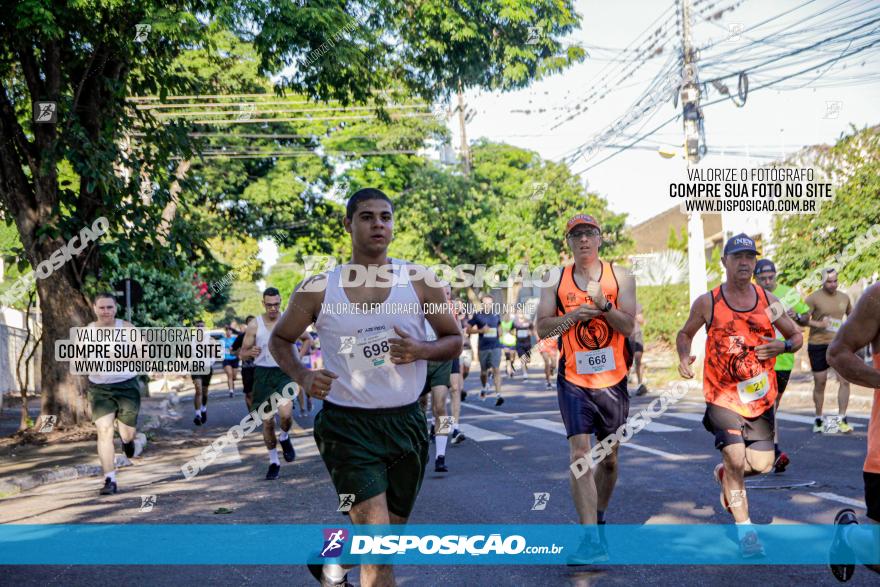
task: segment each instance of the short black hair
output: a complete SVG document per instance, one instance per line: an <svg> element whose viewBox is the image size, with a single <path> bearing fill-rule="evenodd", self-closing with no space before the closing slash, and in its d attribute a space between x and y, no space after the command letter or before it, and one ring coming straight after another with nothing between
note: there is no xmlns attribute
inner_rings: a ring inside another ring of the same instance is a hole
<svg viewBox="0 0 880 587"><path fill-rule="evenodd" d="M273 296L280 296L280 293L278 289L274 287L268 287L263 291L262 296L262 297Z"/></svg>
<svg viewBox="0 0 880 587"><path fill-rule="evenodd" d="M248 315L245 319L245 320L246 325L250 320L255 319L255 316L253 315Z"/></svg>
<svg viewBox="0 0 880 587"><path fill-rule="evenodd" d="M93 304L96 303L99 299L106 298L112 299L116 303L116 296L112 293L108 291L104 291L96 294L93 299Z"/></svg>
<svg viewBox="0 0 880 587"><path fill-rule="evenodd" d="M349 199L346 205L346 218L351 220L360 202L371 200L384 200L390 204L393 212L394 206L391 200L385 193L378 189L374 188L364 188L354 193Z"/></svg>

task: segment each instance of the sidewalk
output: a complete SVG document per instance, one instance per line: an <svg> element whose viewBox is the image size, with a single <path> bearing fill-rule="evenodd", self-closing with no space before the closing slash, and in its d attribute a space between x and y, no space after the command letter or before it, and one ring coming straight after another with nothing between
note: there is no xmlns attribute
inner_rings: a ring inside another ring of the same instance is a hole
<svg viewBox="0 0 880 587"><path fill-rule="evenodd" d="M16 431L21 414L21 404L17 402L11 405L7 401L0 423L4 433L0 441L0 498L8 497L44 484L91 476L100 476L102 472L96 453L96 434L93 427L88 427L72 432L53 432L46 434L45 441L15 446L9 436ZM136 444L135 459L146 448L151 437L181 416L170 404L171 394L167 392L153 392L153 397L142 397ZM116 448L116 462L118 467L130 466L131 462L123 455L120 441L118 437L113 440ZM32 419L39 416L39 402L36 398L31 400L28 411Z"/></svg>

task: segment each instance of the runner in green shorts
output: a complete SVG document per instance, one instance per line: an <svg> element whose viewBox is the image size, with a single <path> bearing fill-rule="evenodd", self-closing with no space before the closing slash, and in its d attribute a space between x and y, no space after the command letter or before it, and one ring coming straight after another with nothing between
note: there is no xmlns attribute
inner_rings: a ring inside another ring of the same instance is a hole
<svg viewBox="0 0 880 587"><path fill-rule="evenodd" d="M93 373L88 376L89 384L87 395L91 409L92 418L97 430L97 449L104 476L104 483L99 495L115 494L118 490L115 465L115 451L113 443L115 422L125 455L129 458L134 457L136 428L140 405L140 384L135 373L123 372L121 373ZM117 306L115 298L112 293L99 293L93 301L93 309L98 319L87 326L98 328L133 328L132 323L116 318Z"/></svg>
<svg viewBox="0 0 880 587"><path fill-rule="evenodd" d="M428 459L427 423L417 401L426 381L428 361L441 362L454 359L461 352L462 336L440 285L422 268L387 256L394 226L392 202L382 191L370 188L357 191L347 203L344 227L352 238L351 262L307 279L296 288L286 311L271 334L270 348L280 367L315 398L323 400L323 409L315 416L314 437L339 497L339 506L350 504L349 516L354 524L405 524L413 510ZM307 369L290 347L312 322L320 337L325 369ZM329 559L316 558L309 568L321 585L344 585L347 579L346 568ZM364 564L361 570L361 582L366 585L394 585L391 565ZM426 341L425 319L436 332L436 341ZM352 281L366 272L367 283ZM441 308L437 313L424 314L426 308Z"/></svg>
<svg viewBox="0 0 880 587"><path fill-rule="evenodd" d="M254 362L255 368L251 405L263 419L263 439L269 455L270 464L265 479L270 480L278 479L280 472L280 461L278 457L277 444L281 445L285 462L293 462L295 458L295 450L289 432L293 423L293 402L291 398L295 397L295 386L290 379L279 367L268 348L270 333L280 318L281 295L275 287L269 287L264 290L262 300L263 305L266 311L247 326L241 348L241 353L247 356L255 356ZM263 416L270 410L262 405L269 402L274 393L280 398L276 402L281 431L276 440L274 414L268 417Z"/></svg>

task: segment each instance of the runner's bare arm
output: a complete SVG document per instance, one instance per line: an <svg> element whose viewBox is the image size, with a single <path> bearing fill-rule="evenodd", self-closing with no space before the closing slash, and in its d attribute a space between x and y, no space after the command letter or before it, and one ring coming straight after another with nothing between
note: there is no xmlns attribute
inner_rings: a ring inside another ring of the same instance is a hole
<svg viewBox="0 0 880 587"><path fill-rule="evenodd" d="M627 337L631 335L635 329L635 317L637 305L635 281L630 270L622 267L618 267L614 269L619 285L617 305L604 314L606 321L616 331Z"/></svg>
<svg viewBox="0 0 880 587"><path fill-rule="evenodd" d="M813 328L827 328L830 324L827 317L826 317L821 320L813 320L813 317L816 313L817 307L809 295L805 302L809 306L809 311L805 318L806 326Z"/></svg>
<svg viewBox="0 0 880 587"><path fill-rule="evenodd" d="M275 325L269 337L269 351L283 372L300 384L303 378L310 370L303 365L298 354L294 352L294 344L305 332L308 326L314 321L320 310L324 297L323 287L320 291L311 291L316 288L307 287L306 282L310 283L319 278L327 279L325 275L317 275L307 279L304 283L298 284L291 295L287 307Z"/></svg>
<svg viewBox="0 0 880 587"><path fill-rule="evenodd" d="M557 270L558 279L552 284L541 288L541 292L538 305L536 311L536 316L535 325L538 338L542 339L547 337L554 333L560 334L566 330L575 320L568 314L561 316L557 316L556 293L560 276ZM551 274L549 271L544 277L544 283L546 283Z"/></svg>
<svg viewBox="0 0 880 587"><path fill-rule="evenodd" d="M299 338L301 345L299 356L303 357L307 355L311 349L312 345L312 338L307 332L303 332L303 333Z"/></svg>
<svg viewBox="0 0 880 587"><path fill-rule="evenodd" d="M827 354L828 363L847 381L874 389L880 389L880 370L873 368L854 353L871 342L874 353L880 352L880 284L875 284L868 288L859 300L848 320L844 322L835 338L829 347Z"/></svg>
<svg viewBox="0 0 880 587"><path fill-rule="evenodd" d="M256 350L255 347L257 328L257 321L255 320L246 327L243 341L239 351L239 356L244 359L249 358L254 358L257 356L252 352Z"/></svg>
<svg viewBox="0 0 880 587"><path fill-rule="evenodd" d="M446 311L424 315L428 322L434 330L437 337L436 341L419 341L395 327L396 336L388 339L391 346L391 361L396 364L404 364L418 360L445 361L454 359L461 353L462 345L462 335L450 308L443 287L433 286L427 283L423 278L413 281L413 285L423 305L435 308L444 308Z"/></svg>
<svg viewBox="0 0 880 587"><path fill-rule="evenodd" d="M678 333L676 340L676 346L679 359L678 373L686 378L694 378L694 373L691 367L696 357L690 354L693 338L699 330L711 320L711 292L699 296L695 301L686 322Z"/></svg>
<svg viewBox="0 0 880 587"><path fill-rule="evenodd" d="M801 330L787 313L782 313L773 324L791 345L790 352L795 352L801 348L803 344L803 336ZM757 356L759 360L765 360L786 352L785 347L785 342L777 340L775 337L763 337L767 343L758 346L755 348ZM772 307L776 304L781 304L777 297L767 292L768 304Z"/></svg>

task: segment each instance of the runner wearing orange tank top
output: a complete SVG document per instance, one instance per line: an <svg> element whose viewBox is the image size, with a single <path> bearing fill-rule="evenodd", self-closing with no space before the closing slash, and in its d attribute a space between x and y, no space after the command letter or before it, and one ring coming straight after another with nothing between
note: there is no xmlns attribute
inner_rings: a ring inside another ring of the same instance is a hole
<svg viewBox="0 0 880 587"><path fill-rule="evenodd" d="M856 305L849 319L843 324L829 347L827 355L828 363L844 378L854 384L874 389L873 406L868 430L867 453L863 469L867 518L874 523L880 523L880 284L874 284L866 290ZM856 555L858 560L877 560L880 545L877 540L877 532L848 527L859 523L852 508L839 511L835 518L837 530L832 547L831 560L844 555ZM854 572L854 564L829 564L834 576L841 582L849 581ZM873 367L857 356L856 352L870 344L873 352ZM876 572L880 572L880 566L868 566Z"/></svg>
<svg viewBox="0 0 880 587"><path fill-rule="evenodd" d="M725 246L722 261L726 271L726 282L695 300L688 319L678 334L679 373L686 378L693 378L691 347L693 337L702 326L707 328L707 336L704 369L704 391L707 407L703 422L706 429L715 436L715 447L722 451L723 462L716 466L714 475L721 488L721 503L732 515L738 526L741 555L746 558L764 556L764 550L750 521L743 477L769 472L774 462L774 404L777 393L774 366L777 354L799 350L803 342L801 331L785 312L771 312L769 307L780 303L776 297L751 283L757 255L754 241L744 233L730 238ZM785 340L775 340L774 326L781 332Z"/></svg>
<svg viewBox="0 0 880 587"><path fill-rule="evenodd" d="M571 463L584 462L591 451L590 435L595 433L598 441L608 438L627 421L629 398L626 383L632 355L624 339L633 332L636 301L634 281L630 272L601 260L598 255L602 240L600 224L591 215L576 215L567 222L566 236L575 263L558 270L552 286L543 288L536 315L537 332L541 339L560 337L561 351L557 380L557 392L560 409L569 442ZM602 524L617 478L617 445L613 444L606 457L576 477L572 472L571 489L581 524ZM569 565L590 564L607 560L607 553L598 533L590 533L569 560Z"/></svg>

